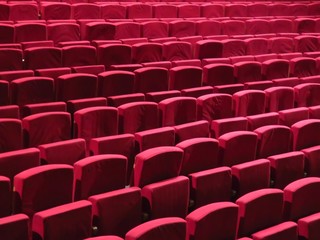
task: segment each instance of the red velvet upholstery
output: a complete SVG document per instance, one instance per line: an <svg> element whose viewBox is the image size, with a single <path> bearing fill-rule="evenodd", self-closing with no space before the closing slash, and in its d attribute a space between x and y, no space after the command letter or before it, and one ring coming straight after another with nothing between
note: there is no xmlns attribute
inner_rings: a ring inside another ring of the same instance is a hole
<svg viewBox="0 0 320 240"><path fill-rule="evenodd" d="M305 84L300 84L295 86L294 88L295 96L295 100L297 107L305 107L316 106L320 104L319 98L320 84L318 83L303 83Z"/></svg>
<svg viewBox="0 0 320 240"><path fill-rule="evenodd" d="M308 108L304 107L299 107L301 108L296 108L284 110L279 111L279 123L286 126L290 127L295 123L299 121L304 120L309 118L309 113Z"/></svg>

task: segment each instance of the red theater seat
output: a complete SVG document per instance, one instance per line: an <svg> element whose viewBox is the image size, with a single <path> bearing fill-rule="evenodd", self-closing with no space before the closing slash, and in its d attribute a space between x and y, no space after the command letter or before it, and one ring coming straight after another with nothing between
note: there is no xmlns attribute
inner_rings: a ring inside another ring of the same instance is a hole
<svg viewBox="0 0 320 240"><path fill-rule="evenodd" d="M52 78L40 77L27 77L23 78L20 78L12 81L10 85L11 89L11 99L12 103L20 106L21 107L27 104L43 103L48 102L52 102L55 100L54 91L54 81Z"/></svg>
<svg viewBox="0 0 320 240"><path fill-rule="evenodd" d="M84 138L87 142L92 138L114 135L118 134L118 111L115 107L99 106L97 107L90 107L79 110L74 113L74 136L79 138Z"/></svg>
<svg viewBox="0 0 320 240"><path fill-rule="evenodd" d="M105 97L114 96L133 93L134 91L134 80L135 76L134 73L127 71L117 70L113 70L111 71L107 71L99 74L98 77L98 96Z"/></svg>
<svg viewBox="0 0 320 240"><path fill-rule="evenodd" d="M29 235L29 226L30 224L28 216L24 214L17 214L1 218L0 223L0 233L3 240L20 239L28 239Z"/></svg>
<svg viewBox="0 0 320 240"><path fill-rule="evenodd" d="M219 203L212 203L197 209L192 212L188 215L186 219L187 223L187 240L196 239L210 239L214 238L221 239L235 239L236 235L237 228L238 212L238 207L236 204L229 202L221 202Z"/></svg>
<svg viewBox="0 0 320 240"><path fill-rule="evenodd" d="M38 148L40 151L40 157L43 164L67 164L73 166L74 163L86 157L86 147L85 140L80 138L68 140L47 144L39 145Z"/></svg>
<svg viewBox="0 0 320 240"><path fill-rule="evenodd" d="M39 166L24 171L18 174L14 178L14 183L15 193L17 197L15 204L16 205L15 212L17 213L21 212L31 217L37 212L57 206L72 202L72 193L73 171L73 167L66 165L56 164L54 165Z"/></svg>
<svg viewBox="0 0 320 240"><path fill-rule="evenodd" d="M277 155L269 156L268 159L270 161L271 165L271 175L272 187L283 189L284 188L289 184L294 181L300 179L304 177L304 154L301 152L296 151L298 152L290 152Z"/></svg>
<svg viewBox="0 0 320 240"><path fill-rule="evenodd" d="M90 197L89 200L92 204L93 226L97 227L99 235L111 235L124 236L127 232L141 223L142 212L141 207L142 204L141 191L138 187L131 187L130 188L122 189L96 195ZM114 238L108 239L111 237L100 239L118 240L118 238Z"/></svg>
<svg viewBox="0 0 320 240"><path fill-rule="evenodd" d="M103 154L99 155L88 157L76 162L74 165L74 201L86 199L90 196L107 192L114 190L120 189L125 187L126 183L127 163L127 159L125 156L114 154Z"/></svg>
<svg viewBox="0 0 320 240"><path fill-rule="evenodd" d="M164 100L159 103L160 114L161 118L161 122L162 126L172 126L181 124L195 121L196 119L196 100L195 98L187 97L172 97L174 98L169 98Z"/></svg>
<svg viewBox="0 0 320 240"><path fill-rule="evenodd" d="M283 200L283 191L278 189L261 189L248 193L236 200L236 203L239 207L239 220L238 237L248 236L258 231L274 226L282 222ZM257 219L257 213L259 216Z"/></svg>
<svg viewBox="0 0 320 240"><path fill-rule="evenodd" d="M234 166L232 165L248 162L256 159L256 152L258 140L257 138L257 134L247 131L233 131L235 132L230 132L223 135L218 138L220 150L220 158L222 161L222 165L227 166Z"/></svg>
<svg viewBox="0 0 320 240"><path fill-rule="evenodd" d="M40 239L55 238L59 239L64 237L67 235L70 240L82 239L91 236L92 224L91 222L92 220L91 214L92 210L92 204L88 201L79 201L58 206L36 213L33 218L32 225L32 230L34 235L40 237Z"/></svg>
<svg viewBox="0 0 320 240"><path fill-rule="evenodd" d="M25 143L25 147L37 147L38 145L43 144L67 140L71 138L71 117L69 113L63 112L47 112L41 113L31 115L22 119L22 125L24 132Z"/></svg>
<svg viewBox="0 0 320 240"><path fill-rule="evenodd" d="M66 101L78 99L96 97L97 95L97 89L98 81L97 76L91 74L79 73L70 73L72 74L67 74L60 76L56 79L56 90L55 88L56 95L56 99L62 101Z"/></svg>
<svg viewBox="0 0 320 240"><path fill-rule="evenodd" d="M258 158L266 158L266 157L278 154L285 153L290 151L292 147L291 141L291 132L289 127L280 125L271 125L267 126L263 126L254 130L254 131L258 136Z"/></svg>
<svg viewBox="0 0 320 240"><path fill-rule="evenodd" d="M119 115L119 131L122 133L133 133L137 132L151 129L159 127L159 117L158 104L151 102L134 102L130 103L124 104L118 107Z"/></svg>
<svg viewBox="0 0 320 240"><path fill-rule="evenodd" d="M180 175L187 175L191 173L195 173L204 170L206 170L217 167L219 165L218 160L218 142L216 139L204 138L195 138L183 141L176 145L178 147L182 149L184 153L182 164L180 172Z"/></svg>
<svg viewBox="0 0 320 240"><path fill-rule="evenodd" d="M166 218L158 219L144 223L132 229L126 234L125 239L126 240L159 240L165 238L170 238L170 240L185 240L186 234L186 223L184 219L173 217Z"/></svg>

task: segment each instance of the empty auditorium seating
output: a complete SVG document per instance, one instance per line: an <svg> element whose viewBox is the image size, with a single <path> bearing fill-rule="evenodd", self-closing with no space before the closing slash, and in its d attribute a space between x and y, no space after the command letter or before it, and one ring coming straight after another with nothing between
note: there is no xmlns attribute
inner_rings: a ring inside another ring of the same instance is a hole
<svg viewBox="0 0 320 240"><path fill-rule="evenodd" d="M309 119L305 120L302 120L292 125L291 128L292 133L293 137L293 150L299 150L310 147L314 146L319 145L319 140L320 140L317 134L316 134L320 125L320 121L316 119Z"/></svg>

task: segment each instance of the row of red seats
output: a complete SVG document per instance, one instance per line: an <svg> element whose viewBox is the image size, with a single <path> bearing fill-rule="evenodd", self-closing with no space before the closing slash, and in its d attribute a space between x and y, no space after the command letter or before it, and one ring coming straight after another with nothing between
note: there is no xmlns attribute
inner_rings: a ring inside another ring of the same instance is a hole
<svg viewBox="0 0 320 240"><path fill-rule="evenodd" d="M181 3L177 2L173 4L161 3L163 4L155 3L119 2L103 2L95 4L93 3L77 3L71 4L63 2L41 2L40 6L35 2L29 2L1 3L0 8L1 11L0 20L10 20L14 21L25 20L34 20L43 19L47 20L54 19L95 19L99 18L112 19L154 18L169 18L214 17L245 17L268 16L311 16L320 15L319 3L257 3L192 3Z"/></svg>
<svg viewBox="0 0 320 240"><path fill-rule="evenodd" d="M201 36L212 36L218 39L224 39L234 35L248 35L248 37L260 34L276 34L287 33L287 35L294 36L301 33L312 33L316 34L320 32L319 23L319 19L307 18L297 18L293 20L281 18L274 19L250 19L245 21L232 19L219 21L207 19L197 20L191 20L175 19L159 21L159 19L149 20L142 22L127 21L107 22L102 19L81 20L76 21L47 23L43 22L21 22L16 24L0 23L0 31L2 36L0 43L19 43L24 42L52 40L56 46L61 42L85 40L93 41L94 40L114 40L130 38L144 38L151 39L155 38L176 37L178 38L198 35Z"/></svg>
<svg viewBox="0 0 320 240"><path fill-rule="evenodd" d="M277 75L267 77L266 79L282 77L288 77L288 73L293 76L301 77L311 75L316 75L318 72L317 59L311 57L318 57L320 46L316 37L308 36L304 36L296 40L296 45L301 51L305 50L307 57L302 57L302 53L296 52L288 52L287 45L293 42L288 38L273 38L269 40L258 38L243 40L235 39L231 39L219 41L213 40L201 40L196 42L193 49L190 43L182 41L170 41L162 44L156 43L139 43L131 46L126 44L105 44L98 47L98 49L92 46L84 45L67 46L62 48L50 47L34 47L28 48L23 51L21 49L7 48L0 49L1 60L0 65L1 74L4 75L6 71L22 70L23 69L35 70L66 67L93 66L97 64L102 66L92 73L99 73L105 70L116 69L133 71L144 66L148 66L171 67L170 61L180 66L187 65L197 67L201 67L201 61L204 66L210 63L228 63L230 56L235 66L248 61L254 62L255 58L261 61L255 63L258 67L255 72L255 75L265 74L265 70L261 71L261 65L266 65L263 63L270 60L281 62L287 66L280 69L274 68L282 72ZM260 46L267 47L268 43L272 43L276 51L288 53L290 54L275 54L265 55L261 57L260 54L268 54L268 50ZM296 62L307 61L309 65L301 64L305 69L296 71ZM247 82L253 79L258 80L262 78L255 76L245 80L237 82ZM310 53L309 50L314 50L314 53ZM306 74L300 74L300 72L306 72ZM281 46L275 44L283 43ZM256 58L252 55L259 55ZM285 58L280 60L278 57ZM238 74L234 75L239 78Z"/></svg>
<svg viewBox="0 0 320 240"><path fill-rule="evenodd" d="M130 183L133 169L133 163L137 153L156 147L167 146L177 146L189 153L184 156L183 165L176 170L180 174L184 175L221 166L233 166L262 158L267 158L274 155L287 153L293 149L297 151L318 145L319 139L315 130L318 130L319 119L308 119L308 112L312 113L314 107L286 110L271 114L262 114L254 116L215 120L211 124L211 129L218 141L209 137L208 121L200 121L193 123L177 125L173 127L165 127L137 132L133 134L122 134L111 136L99 136L95 134L88 135L80 134L80 138L69 140L58 140L52 143L39 142L35 144L40 150L31 149L15 150L0 154L2 163L5 167L1 170L1 174L12 179L19 172L32 167L39 166L39 151L42 164L67 164L71 165L89 155L114 154L120 154L128 157L124 168L118 172L118 178L122 179L119 184ZM310 162L317 160L315 155L306 166L305 170L309 176L319 176L319 164ZM10 123L15 123L10 119L2 120L3 126L10 127ZM291 120L291 129L287 126L277 124L284 124L283 120ZM139 172L132 184L139 185ZM35 138L36 131L32 131L30 136ZM279 187L284 185L280 183L272 183ZM286 181L286 175L280 182ZM87 144L83 138L87 137ZM300 173L304 171L302 166ZM25 162L21 163L22 157ZM276 142L280 138L281 142Z"/></svg>
<svg viewBox="0 0 320 240"><path fill-rule="evenodd" d="M91 138L115 135L122 133L134 133L155 128L185 124L187 126L181 126L179 141L194 133L198 137L209 136L209 123L211 124L212 136L217 137L231 129L246 130L248 126L247 119L227 119L225 118L257 115L251 118L250 128L254 129L267 124L276 124L281 123L289 126L298 120L304 119L309 117L308 109L293 109L286 111L294 106L294 98L298 107L311 107L319 104L319 84L306 83L298 85L294 89L287 87L277 87L269 88L264 91L258 90L245 90L237 92L233 96L226 94L210 94L202 96L197 99L190 97L173 97L163 100L159 103L142 101L137 99L133 102L120 105L118 108L106 106L106 100L102 98L84 99L69 101L68 105L73 107L73 116L75 123L71 124L71 114L66 112L66 104L62 102L54 102L35 104L30 104L23 106L24 113L32 114L20 120L12 119L14 113L18 113L18 106L2 107L2 114L12 118L2 118L3 131L11 130L16 134L8 135L2 145L2 151L7 151L35 146L46 143L69 139L73 137L85 138L89 142ZM318 117L317 107L312 113L312 117ZM261 116L256 114L266 113L266 108L271 113ZM224 129L220 126L217 122L224 123ZM57 122L54 127L50 125L53 121ZM72 125L74 133L70 134ZM277 114L271 111L282 111ZM191 123L198 120L201 122ZM25 130L23 135L22 128Z"/></svg>
<svg viewBox="0 0 320 240"><path fill-rule="evenodd" d="M71 203L72 173L73 168L66 165L49 165L32 168L16 175L14 184L17 193L20 198L22 207L20 211L32 218L33 231L44 239L50 228L54 226L59 228L56 234L65 234L64 229L70 233L69 225L63 219L74 222L72 229L79 224L83 230L84 222L87 226L86 231L80 231L86 237L91 237L92 216L93 223L97 228L96 233L103 235L113 234L123 237L132 228L140 224L142 211L148 208L142 200L149 201L149 213L152 219L167 217L178 217L185 218L195 224L189 234L197 239L201 237L201 229L208 238L220 233L224 236L230 235L234 237L250 236L256 232L280 223L284 221L296 221L319 211L318 195L319 187L319 178L311 177L293 181L284 187L283 191L279 189L266 189L267 187L258 187L263 177L264 171L270 162L266 160L254 160L247 167L243 164L235 166L232 170L243 185L250 185L261 190L252 190L244 194L235 201L241 207L246 207L246 211L232 211L232 221L228 218L224 224L228 223L227 229L223 228L214 228L203 223L203 221L220 221L230 216L230 210L208 218L205 209L210 208L206 205L193 211L187 216L189 197L189 179L183 176L174 176L170 175L157 179L158 175L154 176L150 183L146 182L140 188L134 187L103 193L89 197L90 203L84 204L86 209L86 220L79 218L81 211L77 214L77 218L70 219L79 204L83 211L83 205L78 202ZM151 149L137 156L136 160L139 166L145 160L145 168L141 171L147 171L148 161L155 163L159 161L171 162L159 156L171 147ZM299 165L304 154L297 152L291 152L291 158L283 156L272 160L274 165L291 164ZM283 232L288 226L282 226L256 235L275 234L276 239L282 240ZM230 168L226 167L216 168L215 178L220 172L220 180L230 174ZM169 151L165 155L171 160L181 155L181 150L171 148L171 157ZM285 234L291 237L285 239L298 239L291 236L297 236L297 224L289 227L290 231ZM2 177L3 193L10 189L10 179ZM211 180L213 180L213 169L189 175L191 179L200 173L208 175L211 170ZM25 205L24 202L28 202L30 198L37 199L38 206ZM47 188L31 189L31 182L33 187L39 184L39 176L44 180L40 183ZM236 206L232 203L223 202L213 203L211 198L211 206L227 205ZM305 224L309 222L318 222L319 216L315 220L314 216L303 220ZM122 221L126 218L126 224L115 226L111 223L116 220ZM116 157L120 155L100 155L100 161L108 156ZM70 237L77 239L76 228ZM231 176L228 182L224 182L224 187L231 183ZM1 220L12 220L16 217L8 217ZM30 220L23 214L23 222ZM143 159L145 154L149 154L149 159ZM174 190L175 195L166 195ZM60 198L56 200L56 194L60 194ZM304 230L299 233L309 235ZM260 170L261 174L252 174ZM21 230L26 231L27 224ZM280 171L289 173L279 167ZM310 231L311 236L317 234ZM308 202L304 205L299 201ZM68 216L70 213L70 217L61 217L61 215ZM260 211L259 218L255 217ZM126 201L131 203L122 205ZM54 184L49 183L54 180ZM91 213L91 204L93 208Z"/></svg>
<svg viewBox="0 0 320 240"><path fill-rule="evenodd" d="M71 68L59 68L36 70L36 74L41 76L33 76L34 71L18 71L0 72L1 79L7 79L0 81L1 91L1 105L16 104L20 106L37 103L57 101L62 101L66 102L70 100L93 97L106 97L117 96L125 94L158 92L172 90L186 90L183 95L192 96L198 96L202 94L216 92L222 92L218 87L230 87L230 85L240 90L244 88L243 83L247 88L256 89L271 87L275 84L271 80L286 78L290 75L293 77L307 78L301 82L318 82L319 77L317 67L317 62L315 59L306 57L298 57L291 60L277 59L268 60L261 63L254 61L242 61L234 64L216 63L206 65L202 68L195 66L179 66L169 69L158 67L143 67L139 68L133 72L117 70L104 71L104 66L93 66L75 67L74 70L79 70L102 71L97 75L82 73L71 73ZM189 88L200 88L193 91ZM84 85L79 85L80 81Z"/></svg>

